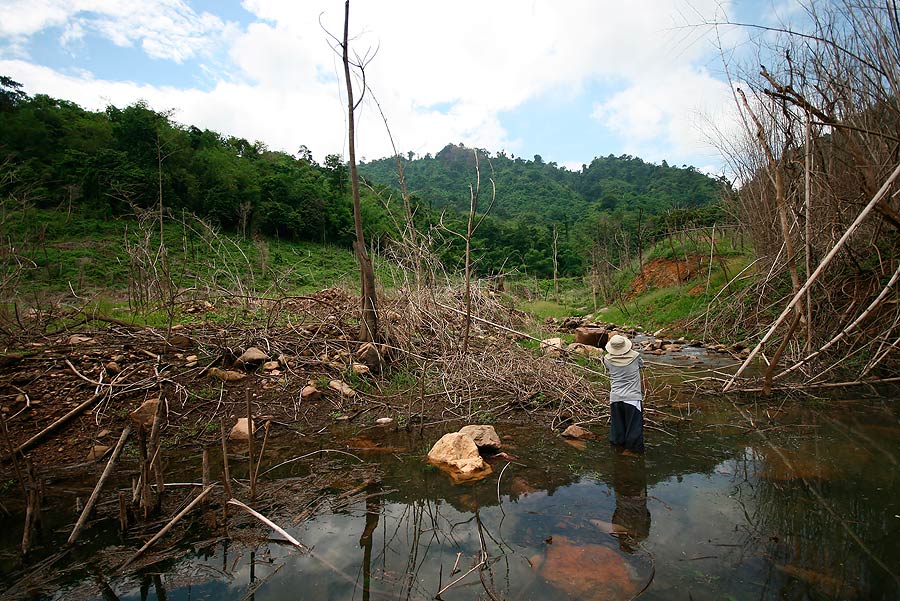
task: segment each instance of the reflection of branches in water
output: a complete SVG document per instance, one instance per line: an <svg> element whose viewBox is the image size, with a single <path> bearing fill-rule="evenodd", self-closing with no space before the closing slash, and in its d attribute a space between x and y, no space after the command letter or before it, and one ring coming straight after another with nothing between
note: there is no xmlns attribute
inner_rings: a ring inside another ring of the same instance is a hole
<svg viewBox="0 0 900 601"><path fill-rule="evenodd" d="M824 488L821 483L829 476L825 468L835 460L831 444L827 453L820 448L820 429L814 429L811 438L812 448L800 448L801 454L789 450L795 441L775 443L766 432L756 429L763 445L749 456L756 468L753 480L756 486L749 480L739 488L750 488L755 509L753 519L747 516L748 524L753 526L753 534L767 545L763 555L770 559L768 579L774 577L773 569L790 575L802 574L801 579L817 581L819 587L832 587L846 597L874 593L860 590L857 586L880 581L887 583L883 576L885 572L900 586L900 579L866 542L883 540L884 511L872 504L860 502L857 490L847 496L848 501L841 503L840 490L841 482L829 482ZM745 411L735 405L743 417L753 423Z"/></svg>

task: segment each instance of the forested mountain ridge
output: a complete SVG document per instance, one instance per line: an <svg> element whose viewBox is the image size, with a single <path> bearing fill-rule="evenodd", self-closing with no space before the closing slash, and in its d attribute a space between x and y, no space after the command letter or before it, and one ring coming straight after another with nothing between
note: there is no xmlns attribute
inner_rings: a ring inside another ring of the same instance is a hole
<svg viewBox="0 0 900 601"><path fill-rule="evenodd" d="M607 211L624 210L642 210L653 215L674 207L692 208L717 202L727 182L712 178L691 167L676 168L666 164L656 165L628 155L599 157L576 173L551 162L546 164L538 154L530 161L501 152L494 154L477 149L483 191L490 193L489 177L493 179L497 189L497 201L491 213L505 220L534 214L554 223L570 223L585 217L591 209ZM467 212L469 203L468 188L476 180L475 151L462 145L447 144L437 155L414 158L411 152L401 159L407 186L424 204L435 209L449 208ZM398 187L397 159L392 157L360 164L360 174L374 183Z"/></svg>
<svg viewBox="0 0 900 601"><path fill-rule="evenodd" d="M347 165L339 155L328 155L320 166L303 144L295 154L269 150L264 144L173 121L171 113L155 111L141 101L121 109L112 105L101 111L89 111L69 101L25 93L19 83L0 76L0 192L7 207L62 209L100 219L129 218L150 211L176 219L188 213L242 237L268 236L290 241L328 242L348 247L353 236ZM541 277L582 275L600 247L610 264L624 262L674 228L722 220L719 196L728 185L692 169L651 164L632 156L596 158L579 172L572 172L536 157L532 160L478 149L482 191L480 211L489 205L492 177L497 189L496 202L472 240L474 268L481 275L518 271ZM434 232L432 252L451 270L460 265L464 244L436 224L464 232L470 186L476 179L474 151L452 143L434 155L417 159L409 152L402 161L411 192L417 227ZM384 158L359 166L374 188L363 188L363 225L367 241L386 249L400 239L397 220L383 203L398 186L397 158ZM36 222L34 236L42 236L41 225Z"/></svg>

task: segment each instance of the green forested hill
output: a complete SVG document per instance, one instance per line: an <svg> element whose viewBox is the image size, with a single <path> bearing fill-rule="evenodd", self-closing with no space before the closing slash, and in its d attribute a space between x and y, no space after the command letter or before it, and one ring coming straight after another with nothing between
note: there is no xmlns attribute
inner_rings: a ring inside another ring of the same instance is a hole
<svg viewBox="0 0 900 601"><path fill-rule="evenodd" d="M527 160L500 152L494 155L478 150L483 189L488 197L490 188L487 178L492 177L497 187L497 201L492 213L496 217L509 219L532 214L552 222L571 222L584 218L592 208L609 211L642 209L649 214L662 212L673 207L694 207L717 202L721 196L722 183L690 167L680 168L652 164L628 155L596 158L578 172L572 172L553 163L544 163L540 156ZM475 181L475 159L473 150L460 145L450 144L435 155L414 159L402 158L408 189L430 207L438 209L449 208L461 211L468 210L468 186ZM397 159L385 158L360 165L360 173L373 182L397 187Z"/></svg>
<svg viewBox="0 0 900 601"><path fill-rule="evenodd" d="M296 155L266 149L265 144L173 122L169 113L156 112L141 102L122 108L111 106L103 111L88 111L71 102L42 95L29 96L11 79L0 76L0 198L3 208L63 209L67 214L96 219L132 219L150 210L176 220L188 214L242 238L271 237L289 241L327 242L349 247L353 232L346 165L339 155L329 155L320 166L300 140ZM472 240L475 271L484 275L513 270L544 278L553 274L554 247L558 274L577 276L600 257L611 266L627 261L675 226L717 220L721 183L693 169L650 164L631 156L597 158L575 173L535 156L532 160L478 150L482 187L480 210L484 211L491 199L490 177L496 184L496 203ZM464 231L470 186L476 178L474 151L451 143L435 155L416 158L410 153L402 160L416 213L417 228L432 231L433 252L452 270L459 266L465 243L435 225L440 221L457 232ZM365 238L377 248L389 248L399 237L397 215L390 217L381 197L364 186L362 203ZM387 158L360 165L360 172L378 189L398 187L396 158Z"/></svg>

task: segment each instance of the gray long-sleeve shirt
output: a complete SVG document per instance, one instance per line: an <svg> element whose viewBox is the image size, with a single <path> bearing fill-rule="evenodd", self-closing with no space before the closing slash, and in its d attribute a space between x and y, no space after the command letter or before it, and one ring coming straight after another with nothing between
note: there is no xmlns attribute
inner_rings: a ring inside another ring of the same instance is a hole
<svg viewBox="0 0 900 601"><path fill-rule="evenodd" d="M604 358L603 362L610 376L611 385L610 396L610 402L625 402L642 411L642 400L643 396L640 370L644 364L642 358L638 356L625 366L617 365Z"/></svg>

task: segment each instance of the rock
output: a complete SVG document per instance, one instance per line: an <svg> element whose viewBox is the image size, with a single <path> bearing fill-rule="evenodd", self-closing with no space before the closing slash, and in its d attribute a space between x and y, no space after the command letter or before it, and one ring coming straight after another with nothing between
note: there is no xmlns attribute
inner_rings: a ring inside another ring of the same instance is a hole
<svg viewBox="0 0 900 601"><path fill-rule="evenodd" d="M312 385L306 385L301 391L301 400L308 401L315 401L320 398L322 393L318 390L316 386Z"/></svg>
<svg viewBox="0 0 900 601"><path fill-rule="evenodd" d="M490 425L467 425L460 429L458 433L467 435L473 440L479 449L484 448L500 449L502 444L498 435L494 427Z"/></svg>
<svg viewBox="0 0 900 601"><path fill-rule="evenodd" d="M632 599L639 588L639 578L622 555L607 546L571 540L563 536L554 535L551 544L546 545L546 555L533 558L529 563L536 568L540 577L565 593L567 598L576 599Z"/></svg>
<svg viewBox="0 0 900 601"><path fill-rule="evenodd" d="M351 396L351 397L356 395L356 391L351 388L348 384L340 380L331 380L329 383L329 387L345 396Z"/></svg>
<svg viewBox="0 0 900 601"><path fill-rule="evenodd" d="M247 374L231 370L223 370L215 367L208 370L209 375L220 380L227 382L234 382L245 379Z"/></svg>
<svg viewBox="0 0 900 601"><path fill-rule="evenodd" d="M280 367L280 363L277 361L268 361L263 364L263 369L266 371L271 371L276 370Z"/></svg>
<svg viewBox="0 0 900 601"><path fill-rule="evenodd" d="M737 342L731 345L731 350L738 352L743 350L747 348L748 346L746 342L740 341L742 342Z"/></svg>
<svg viewBox="0 0 900 601"><path fill-rule="evenodd" d="M587 326L582 326L575 329L574 334L574 342L595 347L603 347L608 342L609 336L606 328Z"/></svg>
<svg viewBox="0 0 900 601"><path fill-rule="evenodd" d="M82 335L73 335L68 338L68 344L73 345L83 344L84 343L91 342L93 339L90 337Z"/></svg>
<svg viewBox="0 0 900 601"><path fill-rule="evenodd" d="M230 440L248 441L252 432L255 433L255 425L251 425L247 417L237 418L237 421L230 432L229 437Z"/></svg>
<svg viewBox="0 0 900 601"><path fill-rule="evenodd" d="M566 346L566 351L571 353L578 354L589 357L593 359L601 359L606 352L601 348L574 342Z"/></svg>
<svg viewBox="0 0 900 601"><path fill-rule="evenodd" d="M444 435L432 448L428 454L428 460L448 474L457 483L478 480L488 476L492 473L492 469L479 454L477 446L470 436L458 432L452 432Z"/></svg>
<svg viewBox="0 0 900 601"><path fill-rule="evenodd" d="M356 361L369 367L371 370L381 365L382 358L381 354L375 345L367 342L361 345L356 352Z"/></svg>
<svg viewBox="0 0 900 601"><path fill-rule="evenodd" d="M679 352L682 350L683 346L679 344L665 344L661 349L667 352Z"/></svg>
<svg viewBox="0 0 900 601"><path fill-rule="evenodd" d="M376 425L389 425L393 423L395 419L388 417L383 417L375 420Z"/></svg>
<svg viewBox="0 0 900 601"><path fill-rule="evenodd" d="M555 357L560 357L563 352L563 343L562 338L557 337L553 338L549 338L541 341L540 347L544 356Z"/></svg>
<svg viewBox="0 0 900 601"><path fill-rule="evenodd" d="M197 362L200 358L196 355L188 355L185 359L186 362Z"/></svg>
<svg viewBox="0 0 900 601"><path fill-rule="evenodd" d="M591 439L595 437L593 433L586 429L576 425L571 425L561 434L564 438L577 439Z"/></svg>
<svg viewBox="0 0 900 601"><path fill-rule="evenodd" d="M16 395L15 399L15 403L18 404L22 404L27 403L28 399L27 399L26 395L20 393Z"/></svg>
<svg viewBox="0 0 900 601"><path fill-rule="evenodd" d="M246 367L249 366L256 366L270 360L270 357L264 352L256 347L250 347L244 351L244 353L239 356L236 361L237 365Z"/></svg>
<svg viewBox="0 0 900 601"><path fill-rule="evenodd" d="M160 400L157 398L147 400L137 409L129 415L130 419L137 424L147 428L151 428L155 416L157 412Z"/></svg>
<svg viewBox="0 0 900 601"><path fill-rule="evenodd" d="M362 363L352 363L351 368L354 373L361 375L366 374L370 372L369 366Z"/></svg>
<svg viewBox="0 0 900 601"><path fill-rule="evenodd" d="M121 372L121 368L115 361L110 361L104 366L107 372L112 375L115 375Z"/></svg>
<svg viewBox="0 0 900 601"><path fill-rule="evenodd" d="M100 459L109 451L111 447L106 445L94 445L89 451L86 460L89 461L96 461Z"/></svg>
<svg viewBox="0 0 900 601"><path fill-rule="evenodd" d="M189 337L181 334L177 334L170 337L167 341L170 346L181 349L188 349L194 347L195 345L194 341Z"/></svg>

